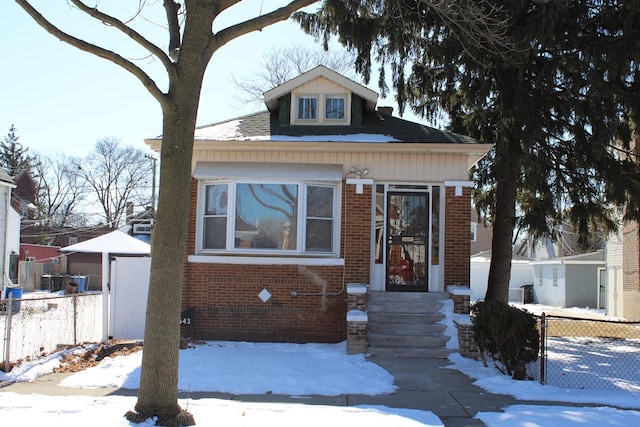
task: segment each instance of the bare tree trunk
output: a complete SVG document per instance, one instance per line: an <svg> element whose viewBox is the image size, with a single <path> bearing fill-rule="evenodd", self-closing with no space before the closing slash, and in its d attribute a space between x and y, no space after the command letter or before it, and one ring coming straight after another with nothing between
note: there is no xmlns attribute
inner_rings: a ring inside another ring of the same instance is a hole
<svg viewBox="0 0 640 427"><path fill-rule="evenodd" d="M193 416L179 407L177 402L181 305L183 284L183 261L185 257L190 207L191 169L195 127L202 82L208 59L201 53L206 43L195 43L200 49L180 51L181 59L190 61L190 67L178 68L179 77L170 85L171 102L163 106L163 130L160 157L160 179L157 215L152 244L152 264L146 316L146 323L140 387L134 413L129 412L126 417L134 422L154 416L159 416L159 425L196 425Z"/></svg>
<svg viewBox="0 0 640 427"><path fill-rule="evenodd" d="M507 152L501 160L503 169L497 180L497 185L495 209L495 216L493 225L492 246L492 253L489 271L487 291L485 297L485 301L501 302L508 303L508 295L513 248L512 247L513 231L515 227L517 190L521 159L519 148Z"/></svg>

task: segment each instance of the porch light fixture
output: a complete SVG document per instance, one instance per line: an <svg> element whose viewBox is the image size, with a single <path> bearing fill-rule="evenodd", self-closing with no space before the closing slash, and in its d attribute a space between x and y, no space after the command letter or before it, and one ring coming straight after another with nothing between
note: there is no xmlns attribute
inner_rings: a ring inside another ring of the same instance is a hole
<svg viewBox="0 0 640 427"><path fill-rule="evenodd" d="M373 185L373 179L364 179L363 176L367 176L369 172L368 168L360 169L354 166L350 169L350 174L354 174L358 178L347 178L345 183L349 184L356 185L356 194L362 194L364 185Z"/></svg>

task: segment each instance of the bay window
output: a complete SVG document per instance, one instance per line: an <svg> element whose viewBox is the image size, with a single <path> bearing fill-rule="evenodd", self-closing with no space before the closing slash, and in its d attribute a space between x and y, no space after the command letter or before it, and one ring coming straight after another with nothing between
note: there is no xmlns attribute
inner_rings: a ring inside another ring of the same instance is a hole
<svg viewBox="0 0 640 427"><path fill-rule="evenodd" d="M221 252L309 255L320 254L334 255L336 251L337 231L337 205L338 183L320 183L308 181L245 181L238 179L221 181L201 181L200 218L198 222L199 248L202 252L222 253Z"/></svg>

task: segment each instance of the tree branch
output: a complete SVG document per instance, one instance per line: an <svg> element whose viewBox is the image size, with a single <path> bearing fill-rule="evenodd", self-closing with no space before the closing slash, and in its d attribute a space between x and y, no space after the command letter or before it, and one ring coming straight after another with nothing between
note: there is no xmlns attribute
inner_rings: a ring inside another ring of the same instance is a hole
<svg viewBox="0 0 640 427"><path fill-rule="evenodd" d="M168 25L169 35L169 55L175 62L177 60L181 43L180 28L178 21L178 13L181 5L173 0L164 0L164 6Z"/></svg>
<svg viewBox="0 0 640 427"><path fill-rule="evenodd" d="M165 95L158 87L153 79L143 70L132 62L114 52L77 38L61 30L49 21L37 10L32 6L28 0L15 0L17 4L25 10L34 20L39 25L45 30L60 40L83 51L90 53L118 65L138 78L148 91L163 107L167 105L168 101ZM173 65L164 53L133 30L129 29L130 33L138 34L139 41L131 37L144 47L154 47L149 51L158 56L166 67L168 62L169 67L167 71L172 74L174 73ZM86 8L86 6L77 0L70 0L76 5L80 4ZM118 22L125 28L129 28L125 25L111 17L111 21ZM100 14L105 17L108 15ZM146 45L141 43L143 40Z"/></svg>
<svg viewBox="0 0 640 427"><path fill-rule="evenodd" d="M274 23L286 20L295 12L300 9L308 6L317 2L319 0L292 0L289 4L271 12L226 28L213 35L216 42L210 45L208 49L210 56L217 49L234 39L245 34L262 29Z"/></svg>

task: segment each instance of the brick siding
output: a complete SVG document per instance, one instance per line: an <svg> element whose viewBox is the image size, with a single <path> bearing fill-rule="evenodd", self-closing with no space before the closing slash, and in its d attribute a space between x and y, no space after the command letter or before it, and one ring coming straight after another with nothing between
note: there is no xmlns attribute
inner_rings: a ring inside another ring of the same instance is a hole
<svg viewBox="0 0 640 427"><path fill-rule="evenodd" d="M455 188L451 187L445 187L445 207L444 212L445 227L444 262L445 266L444 277L444 282L445 286L455 284L470 286L470 244L471 188L463 188L463 192L461 196L455 196Z"/></svg>
<svg viewBox="0 0 640 427"><path fill-rule="evenodd" d="M282 342L339 342L345 340L347 335L346 309L347 297L345 290L346 283L355 282L368 283L371 223L371 187L367 185L363 194L355 194L354 185L342 186L347 202L343 204L342 228L346 253L345 266L255 265L189 263L185 261L183 300L183 310L191 309L195 312L192 325L183 325L182 336L199 339L236 340ZM197 182L192 180L191 211L187 251L193 253L195 245ZM264 303L257 295L265 288L271 293L271 298Z"/></svg>

